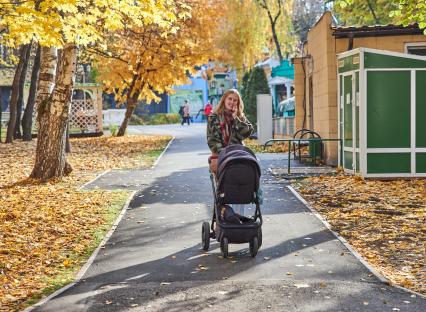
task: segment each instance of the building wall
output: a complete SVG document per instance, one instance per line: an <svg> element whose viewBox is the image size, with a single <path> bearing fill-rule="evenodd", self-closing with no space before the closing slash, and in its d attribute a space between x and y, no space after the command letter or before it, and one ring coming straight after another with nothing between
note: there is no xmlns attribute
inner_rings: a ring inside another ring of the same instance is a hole
<svg viewBox="0 0 426 312"><path fill-rule="evenodd" d="M294 92L296 105L295 108L295 129L296 131L303 128L306 128L306 120L304 126L303 122L304 118L306 118L305 114L305 110L303 108L303 99L305 94L304 79L305 78L304 71L302 66L302 62L303 58L295 58L294 61L295 69Z"/></svg>
<svg viewBox="0 0 426 312"><path fill-rule="evenodd" d="M296 130L301 129L302 125L304 112L303 105L303 95L306 94L306 113L307 117L305 127L309 129L313 123L313 130L317 132L324 138L338 138L337 95L337 54L348 50L349 46L349 38L340 38L336 39L332 34L331 21L332 23L331 14L327 11L309 32L307 42L304 47L304 56L303 60L306 71L306 80L304 81L301 63L303 58L298 58L294 59L295 69L296 119ZM405 43L416 42L426 42L426 37L423 35L405 35L401 36L386 36L376 37L354 38L352 49L363 47L404 53ZM338 156L338 147L337 143L326 143L324 153L326 163L336 165ZM309 76L312 75L313 83L313 104L309 100ZM309 115L310 109L310 105L313 105L313 116Z"/></svg>

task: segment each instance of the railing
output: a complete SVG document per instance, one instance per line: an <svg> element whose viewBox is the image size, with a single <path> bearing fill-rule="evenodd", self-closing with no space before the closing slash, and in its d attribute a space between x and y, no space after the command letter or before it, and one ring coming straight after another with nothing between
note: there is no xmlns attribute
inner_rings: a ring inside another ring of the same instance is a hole
<svg viewBox="0 0 426 312"><path fill-rule="evenodd" d="M321 144L324 142L340 142L343 140L336 138L312 138L306 139L303 138L299 139L271 139L265 142L263 146L264 150L268 144L268 143L283 142L288 142L288 163L287 172L290 176L291 172L291 161L290 163L291 157L291 143L298 142L299 146L301 142L312 142L315 144L312 144L313 149L312 154L314 159L314 163L316 166L316 153L315 149L318 142Z"/></svg>
<svg viewBox="0 0 426 312"><path fill-rule="evenodd" d="M274 138L279 138L277 139L288 137L292 137L295 131L295 125L294 127L295 121L294 123L295 118L293 117L275 117L274 119L273 117L273 122Z"/></svg>

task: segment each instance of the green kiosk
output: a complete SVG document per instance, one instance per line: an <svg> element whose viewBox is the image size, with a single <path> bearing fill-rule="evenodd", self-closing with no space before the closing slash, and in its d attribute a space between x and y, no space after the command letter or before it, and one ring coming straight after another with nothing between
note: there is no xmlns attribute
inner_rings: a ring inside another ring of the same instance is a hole
<svg viewBox="0 0 426 312"><path fill-rule="evenodd" d="M339 136L342 140L339 149L339 164L344 168L346 172L357 173L364 177L381 178L408 177L426 177L426 57L380 50L361 48L338 54L338 108Z"/></svg>

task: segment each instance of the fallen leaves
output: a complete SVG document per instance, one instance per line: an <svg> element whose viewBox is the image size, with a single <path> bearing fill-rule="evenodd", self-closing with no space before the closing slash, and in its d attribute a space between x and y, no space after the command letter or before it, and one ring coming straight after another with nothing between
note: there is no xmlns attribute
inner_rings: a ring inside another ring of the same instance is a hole
<svg viewBox="0 0 426 312"><path fill-rule="evenodd" d="M12 311L22 309L29 298L39 297L43 288L50 287L53 281L59 285L69 282L73 275L96 246L126 199L128 193L99 190L91 191L83 191L78 188L102 171L113 168L121 168L142 167L151 165L154 158L168 142L168 137L139 136L118 138L106 137L71 140L73 152L67 157L74 169L71 175L60 181L50 181L43 184L26 179L31 172L34 159L35 142L17 142L6 145L0 143L0 306Z"/></svg>
<svg viewBox="0 0 426 312"><path fill-rule="evenodd" d="M329 222L333 229L341 235L372 265L391 282L425 294L426 286L422 272L424 264L424 252L426 248L426 180L401 180L387 181L367 180L354 176L341 175L335 176L325 176L306 179L301 184L297 186L304 198Z"/></svg>

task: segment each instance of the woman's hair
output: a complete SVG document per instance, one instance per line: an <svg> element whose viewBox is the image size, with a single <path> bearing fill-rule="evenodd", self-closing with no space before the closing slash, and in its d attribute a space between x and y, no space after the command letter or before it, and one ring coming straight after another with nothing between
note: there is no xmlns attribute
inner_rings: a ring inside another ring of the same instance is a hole
<svg viewBox="0 0 426 312"><path fill-rule="evenodd" d="M234 94L238 96L238 107L237 116L239 117L243 117L244 115L244 104L240 95L237 89L228 89L223 95L214 111L216 113L223 113L225 110L225 100L230 94Z"/></svg>

